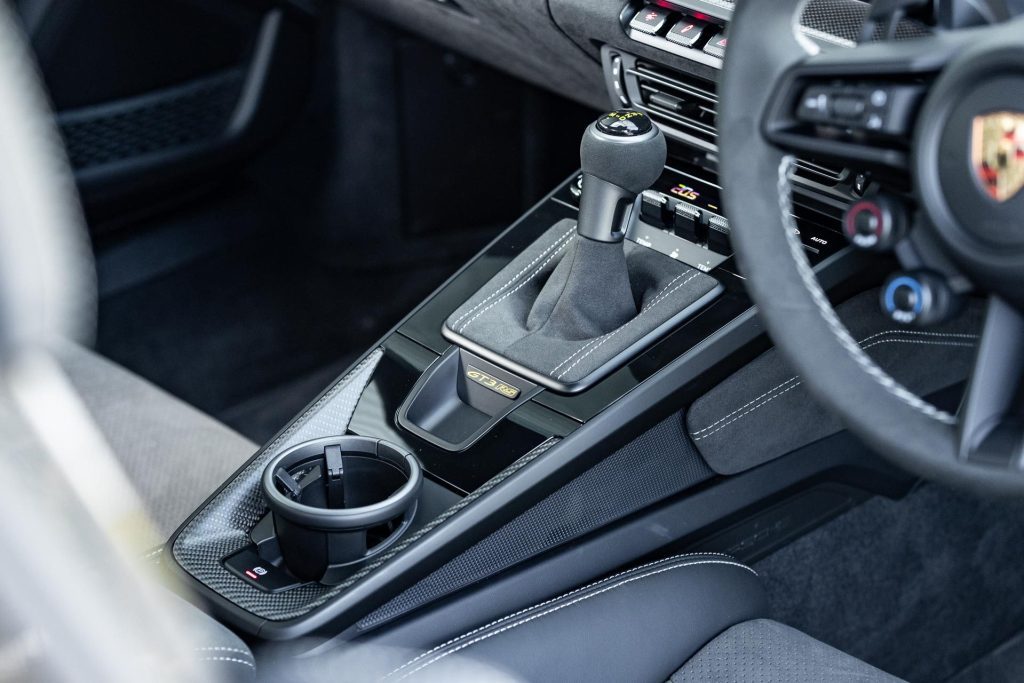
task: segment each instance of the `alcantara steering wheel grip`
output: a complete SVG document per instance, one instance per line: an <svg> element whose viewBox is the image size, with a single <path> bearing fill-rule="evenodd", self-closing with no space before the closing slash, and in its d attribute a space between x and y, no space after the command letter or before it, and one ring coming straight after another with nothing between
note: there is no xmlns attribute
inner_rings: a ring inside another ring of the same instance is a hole
<svg viewBox="0 0 1024 683"><path fill-rule="evenodd" d="M1023 433L1013 402L1024 368L1024 321L1019 310L1024 298L1020 275L1024 270L1024 192L1003 205L983 198L984 188L970 178L971 159L964 157L948 168L950 150L970 149L970 119L996 108L1024 112L1024 22L1017 20L994 26L943 32L910 40L868 43L855 48L822 50L794 30L801 1L740 3L733 20L720 90L720 164L724 198L732 227L732 240L750 293L775 343L815 396L880 453L922 476L993 493L1024 494L1021 449ZM797 154L811 151L858 166L872 153L885 164L906 170L913 178L918 209L911 232L912 239L930 242L965 278L992 297L968 393L958 417L937 409L899 385L864 354L837 318L800 247L791 213L788 173ZM904 83L913 79L931 83L920 113L903 137L843 143L843 136L821 135L821 128L795 120L799 98L809 83ZM974 220L962 220L960 206L949 206L957 193L973 193ZM992 245L1007 234L1005 224L998 235L990 229L994 217L1016 224L1015 239ZM997 100L990 93L995 78L1004 84Z"/></svg>

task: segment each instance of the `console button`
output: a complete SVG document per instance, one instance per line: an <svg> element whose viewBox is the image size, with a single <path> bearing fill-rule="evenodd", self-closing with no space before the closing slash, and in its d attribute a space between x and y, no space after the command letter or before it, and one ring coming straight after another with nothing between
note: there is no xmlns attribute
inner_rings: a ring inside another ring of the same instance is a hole
<svg viewBox="0 0 1024 683"><path fill-rule="evenodd" d="M660 33L666 24L671 14L668 10L662 8L651 6L645 6L634 16L630 22L630 27L636 30L654 35Z"/></svg>
<svg viewBox="0 0 1024 683"><path fill-rule="evenodd" d="M683 46L692 48L701 40L709 27L708 23L686 16L684 16L674 24L667 34L667 39L672 42Z"/></svg>
<svg viewBox="0 0 1024 683"><path fill-rule="evenodd" d="M724 58L727 45L727 37L724 32L719 32L711 37L703 49L705 53L718 58Z"/></svg>
<svg viewBox="0 0 1024 683"><path fill-rule="evenodd" d="M708 219L708 247L717 253L724 254L731 254L732 250L729 238L730 234L730 227L727 219L717 215L711 215Z"/></svg>
<svg viewBox="0 0 1024 683"><path fill-rule="evenodd" d="M658 227L664 227L666 222L665 215L667 210L668 198L661 193L655 190L647 190L642 193L641 210L641 215L650 223Z"/></svg>
<svg viewBox="0 0 1024 683"><path fill-rule="evenodd" d="M675 234L680 237L694 243L699 243L703 241L701 233L702 223L702 212L697 208L684 202L677 202L675 206L673 218L673 229Z"/></svg>
<svg viewBox="0 0 1024 683"><path fill-rule="evenodd" d="M285 570L265 561L251 548L247 548L224 559L224 565L229 571L250 584L265 592L276 593L292 588L301 584L300 580L294 577Z"/></svg>

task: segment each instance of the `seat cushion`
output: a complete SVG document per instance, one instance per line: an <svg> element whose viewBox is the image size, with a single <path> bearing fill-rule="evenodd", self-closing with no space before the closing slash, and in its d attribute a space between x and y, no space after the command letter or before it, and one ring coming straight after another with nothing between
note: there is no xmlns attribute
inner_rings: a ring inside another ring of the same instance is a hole
<svg viewBox="0 0 1024 683"><path fill-rule="evenodd" d="M671 677L671 683L689 683L711 681L718 683L817 683L822 682L897 683L901 680L788 626L766 619L745 621L729 628L705 646Z"/></svg>
<svg viewBox="0 0 1024 683"><path fill-rule="evenodd" d="M763 592L755 572L730 557L714 553L691 553L653 562L607 578L497 620L411 658L391 669L385 680L471 681L485 678L482 667L489 667L487 677L529 681L664 681L684 661L727 627L761 615L766 608ZM366 671L389 663L351 660L348 669Z"/></svg>
<svg viewBox="0 0 1024 683"><path fill-rule="evenodd" d="M256 445L222 424L127 370L83 347L67 345L59 353L61 364L143 500L161 536L152 540L153 545L163 542L202 502L256 451Z"/></svg>

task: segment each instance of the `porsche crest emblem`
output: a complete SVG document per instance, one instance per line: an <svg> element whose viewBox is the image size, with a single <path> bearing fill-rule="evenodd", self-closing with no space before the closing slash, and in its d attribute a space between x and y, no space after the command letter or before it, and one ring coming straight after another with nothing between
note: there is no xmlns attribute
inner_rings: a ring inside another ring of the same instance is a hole
<svg viewBox="0 0 1024 683"><path fill-rule="evenodd" d="M1000 111L974 117L971 143L972 165L977 178L985 192L998 203L1006 202L1017 194L1024 186L1024 113Z"/></svg>

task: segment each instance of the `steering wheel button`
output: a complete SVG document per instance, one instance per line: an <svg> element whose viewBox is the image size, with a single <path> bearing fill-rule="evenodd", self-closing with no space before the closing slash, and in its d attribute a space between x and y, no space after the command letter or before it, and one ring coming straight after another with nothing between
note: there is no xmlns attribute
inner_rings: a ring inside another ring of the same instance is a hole
<svg viewBox="0 0 1024 683"><path fill-rule="evenodd" d="M805 89L798 108L797 116L800 120L811 123L823 123L830 120L832 108L832 96L825 88L813 87Z"/></svg>
<svg viewBox="0 0 1024 683"><path fill-rule="evenodd" d="M659 7L651 6L645 6L634 16L630 22L630 28L646 33L654 35L659 34L666 24L671 14L669 11Z"/></svg>
<svg viewBox="0 0 1024 683"><path fill-rule="evenodd" d="M858 120L864 113L866 109L866 104L864 98L854 95L843 95L835 98L832 107L832 112L834 116L840 119L854 121Z"/></svg>
<svg viewBox="0 0 1024 683"><path fill-rule="evenodd" d="M700 42L709 26L708 23L686 16L677 21L667 33L667 39L672 42L690 48L694 47Z"/></svg>
<svg viewBox="0 0 1024 683"><path fill-rule="evenodd" d="M856 202L848 208L843 217L843 231L849 242L858 248L880 251L891 249L907 232L906 208L901 201L884 193L880 193L869 198Z"/></svg>

